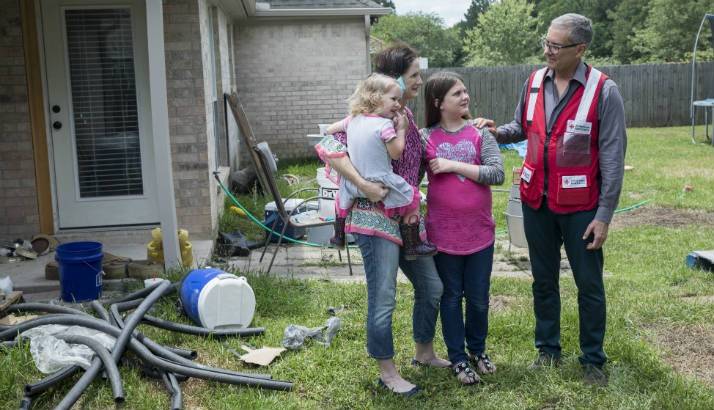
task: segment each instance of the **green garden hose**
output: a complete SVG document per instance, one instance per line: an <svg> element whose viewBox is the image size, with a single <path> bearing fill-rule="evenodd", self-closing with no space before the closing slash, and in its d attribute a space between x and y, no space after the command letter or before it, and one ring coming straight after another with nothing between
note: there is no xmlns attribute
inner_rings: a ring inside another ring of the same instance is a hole
<svg viewBox="0 0 714 410"><path fill-rule="evenodd" d="M226 195L228 196L233 203L243 211L250 220L266 231L280 236L281 233L274 231L265 225L246 209L225 186L214 172L218 184ZM614 211L615 214L634 210L650 202L652 200L648 199L624 208L621 208ZM284 240L291 242L308 246L319 247L325 247L321 244L294 239L284 235ZM507 229L503 228L494 232L498 235L507 233Z"/></svg>

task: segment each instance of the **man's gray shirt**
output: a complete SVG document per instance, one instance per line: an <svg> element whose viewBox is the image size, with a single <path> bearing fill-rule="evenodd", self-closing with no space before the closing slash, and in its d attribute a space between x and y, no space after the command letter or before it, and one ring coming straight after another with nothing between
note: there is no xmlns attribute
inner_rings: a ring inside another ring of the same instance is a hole
<svg viewBox="0 0 714 410"><path fill-rule="evenodd" d="M618 203L624 176L624 161L627 143L623 101L618 88L614 81L607 79L603 86L598 103L599 132L598 141L599 148L600 192L597 211L595 219L603 222L610 223ZM555 86L553 70L548 69L543 81L547 132L550 133L555 120L572 96L579 85L585 86L586 80L586 65L581 62L575 73L564 96L560 97ZM502 144L522 141L526 139L521 124L524 102L524 98L529 87L529 80L526 80L512 122L498 127L497 141Z"/></svg>

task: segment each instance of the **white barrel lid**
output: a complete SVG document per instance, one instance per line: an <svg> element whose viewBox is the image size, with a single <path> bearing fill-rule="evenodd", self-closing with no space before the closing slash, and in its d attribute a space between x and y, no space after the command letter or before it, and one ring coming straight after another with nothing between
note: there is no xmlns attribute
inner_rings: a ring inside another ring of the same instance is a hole
<svg viewBox="0 0 714 410"><path fill-rule="evenodd" d="M205 284L199 295L198 302L199 318L203 326L209 329L234 326L248 327L252 321L255 311L255 294L245 278L227 273L218 275Z"/></svg>

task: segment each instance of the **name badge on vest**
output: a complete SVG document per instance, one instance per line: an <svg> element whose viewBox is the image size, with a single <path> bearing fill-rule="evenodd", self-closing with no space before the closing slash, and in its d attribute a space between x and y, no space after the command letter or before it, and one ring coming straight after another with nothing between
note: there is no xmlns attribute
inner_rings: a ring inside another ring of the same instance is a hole
<svg viewBox="0 0 714 410"><path fill-rule="evenodd" d="M588 186L587 181L587 175L577 175L575 176L562 176L562 188L566 189L577 188L585 188Z"/></svg>
<svg viewBox="0 0 714 410"><path fill-rule="evenodd" d="M584 134L591 135L592 124L591 122L575 120L568 120L566 126L565 133L580 134Z"/></svg>
<svg viewBox="0 0 714 410"><path fill-rule="evenodd" d="M521 179L527 183L529 184L533 174L533 170L525 166L522 168Z"/></svg>

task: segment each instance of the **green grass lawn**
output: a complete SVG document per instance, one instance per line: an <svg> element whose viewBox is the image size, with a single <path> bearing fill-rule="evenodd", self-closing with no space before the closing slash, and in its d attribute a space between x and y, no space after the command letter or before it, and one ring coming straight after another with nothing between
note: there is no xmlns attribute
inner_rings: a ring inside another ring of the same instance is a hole
<svg viewBox="0 0 714 410"><path fill-rule="evenodd" d="M448 370L411 368L408 364L414 349L411 339L411 285L399 285L394 325L396 360L404 376L425 388L423 394L413 399L400 399L382 391L376 386L377 368L365 351L366 289L361 284L338 284L322 281L305 282L248 275L258 300L254 325L268 328L265 335L243 341L237 339L213 340L172 334L142 326L142 331L159 342L198 350L200 362L233 369L245 368L228 349L238 349L243 342L255 346L279 346L284 328L291 323L313 327L325 323L327 306L345 306L342 329L329 349L314 343L297 352L286 352L267 369L276 379L294 381L294 391L285 393L229 386L192 379L183 384L185 408L226 409L249 408L425 408L542 409L547 408L714 409L714 379L711 368L702 369L706 376L698 379L676 371L667 363L691 352L692 366L714 355L711 348L714 337L714 302L694 303L692 297L714 296L714 273L685 268L684 259L690 250L714 248L714 225L681 223L630 224L611 230L605 249L608 319L605 349L609 357L610 386L602 389L582 385L579 364L576 288L571 277L562 278L562 340L565 364L556 370L532 371L527 368L535 355L532 332L534 324L529 280L496 277L492 281L492 296L507 301L502 309L492 310L488 349L499 370L478 387L461 387ZM688 127L671 128L629 130L627 164L634 168L626 173L620 208L650 200L644 209L637 209L631 216L657 206L687 216L689 210L711 213L714 209L714 149L706 144L691 145ZM22 384L39 378L27 346L0 352L0 408L16 408L22 395ZM165 408L170 401L161 384L141 378L137 370L123 369L128 409ZM82 408L113 408L108 384L96 382L83 397ZM299 174L303 183L314 177L314 162L281 167L281 173ZM228 214L221 219L224 229L240 229L258 234L244 219ZM40 398L35 408L46 408L60 400L70 383ZM508 194L496 192L494 208L499 230L506 227L502 216ZM255 195L242 195L238 200L261 216L265 200ZM156 315L176 320L182 320L171 301L163 301ZM515 153L505 153L508 184L511 168L520 162ZM695 329L705 329L700 341L688 337ZM446 354L440 334L434 342L439 353ZM622 212L617 218L627 219L629 212ZM686 193L683 185L694 188Z"/></svg>

